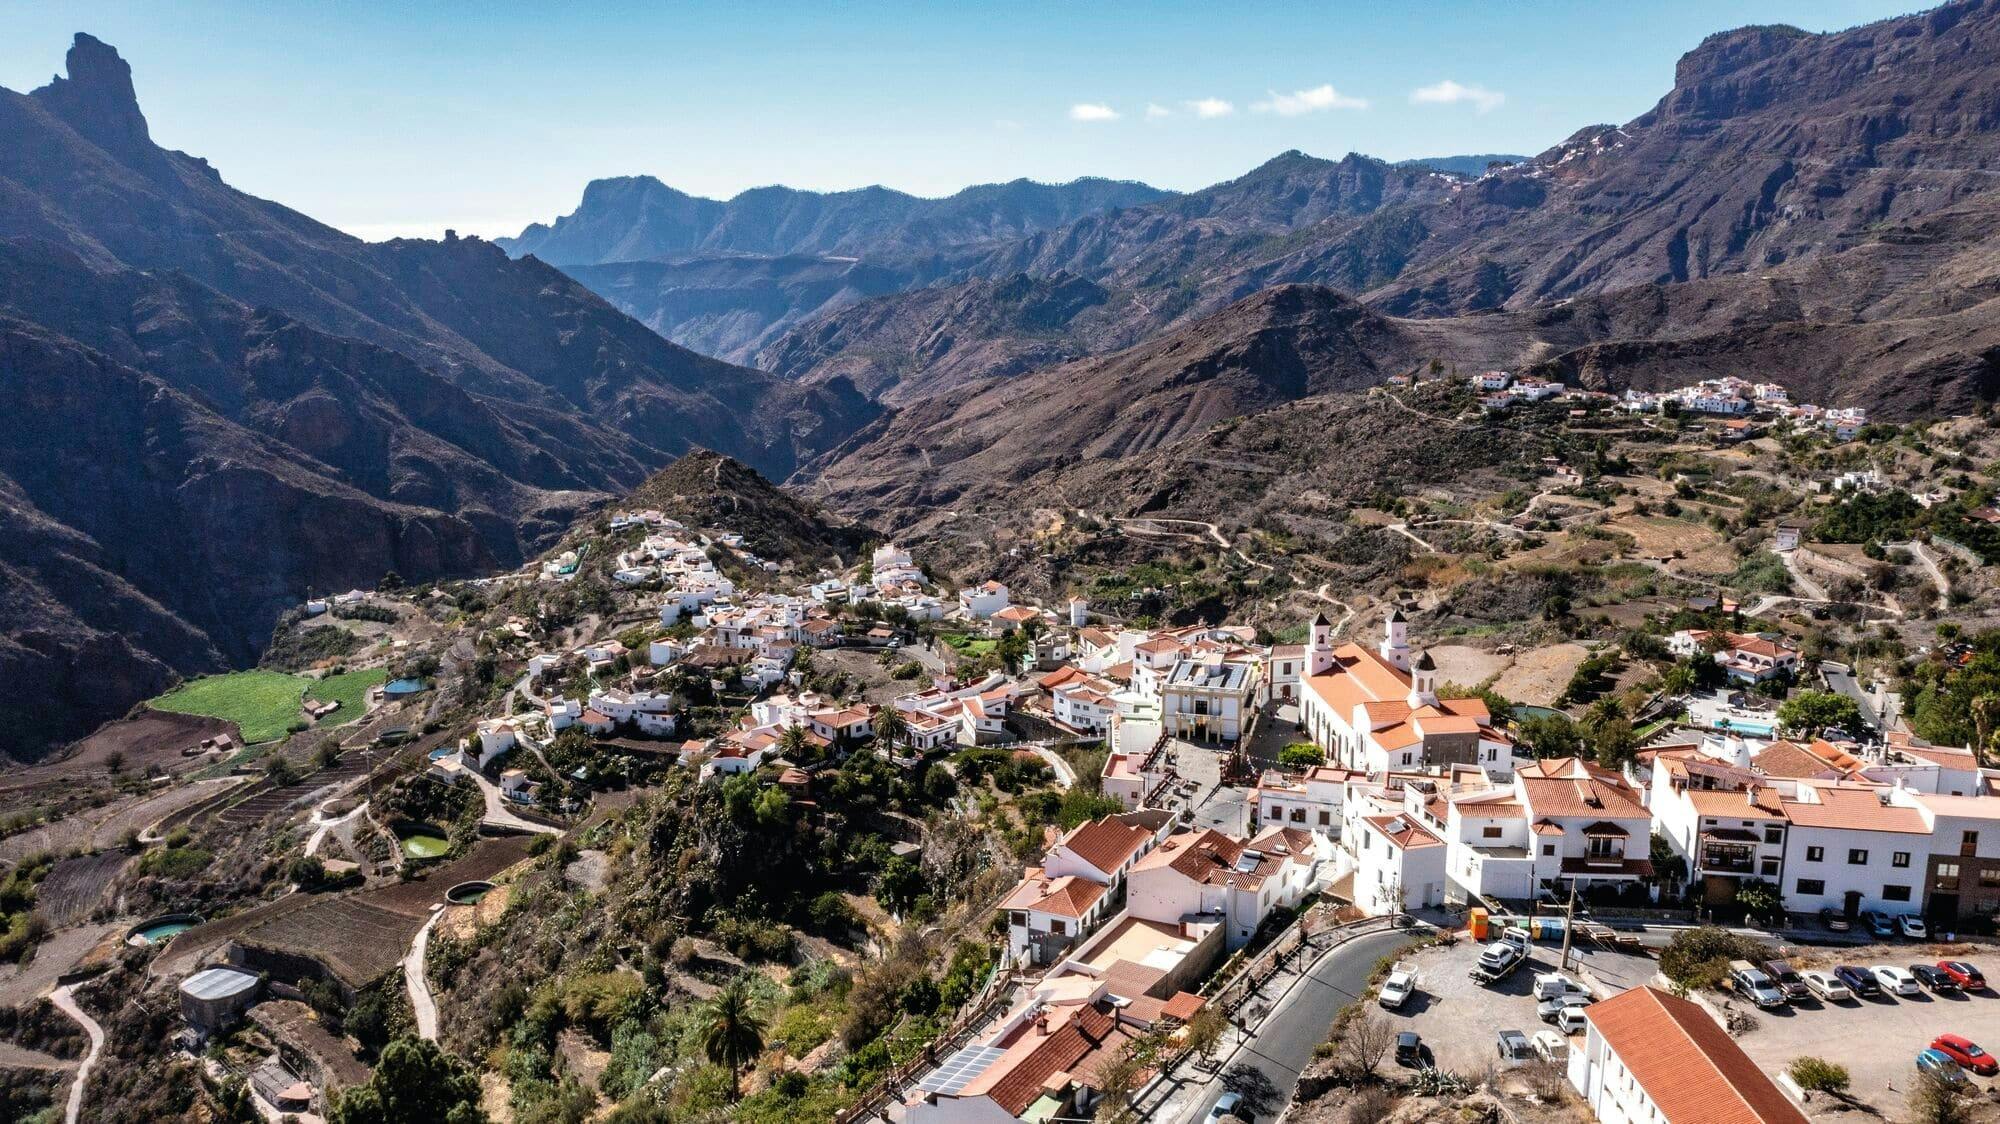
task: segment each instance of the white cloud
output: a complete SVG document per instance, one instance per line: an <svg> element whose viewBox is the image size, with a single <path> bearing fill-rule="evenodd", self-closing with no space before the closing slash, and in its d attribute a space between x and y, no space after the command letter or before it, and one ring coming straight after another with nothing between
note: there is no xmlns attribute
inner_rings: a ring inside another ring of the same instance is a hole
<svg viewBox="0 0 2000 1124"><path fill-rule="evenodd" d="M1071 106L1067 115L1072 121L1083 122L1105 122L1118 120L1121 115L1110 106L1100 103L1079 103Z"/></svg>
<svg viewBox="0 0 2000 1124"><path fill-rule="evenodd" d="M1469 103L1474 105L1478 113L1485 114L1500 106L1505 100L1505 94L1476 85L1464 85L1448 79L1411 91L1410 100L1413 104L1446 104Z"/></svg>
<svg viewBox="0 0 2000 1124"><path fill-rule="evenodd" d="M1253 111L1275 113L1281 116L1298 116L1306 113L1336 109L1366 109L1370 103L1365 99L1342 94L1329 83L1283 95L1269 90L1269 99L1252 104Z"/></svg>
<svg viewBox="0 0 2000 1124"><path fill-rule="evenodd" d="M1149 120L1157 120L1172 116L1172 110L1155 103L1149 103L1145 110L1145 117Z"/></svg>
<svg viewBox="0 0 2000 1124"><path fill-rule="evenodd" d="M1235 112L1235 106L1229 101L1217 98L1210 97L1188 101L1183 104L1200 119L1211 119L1229 116Z"/></svg>

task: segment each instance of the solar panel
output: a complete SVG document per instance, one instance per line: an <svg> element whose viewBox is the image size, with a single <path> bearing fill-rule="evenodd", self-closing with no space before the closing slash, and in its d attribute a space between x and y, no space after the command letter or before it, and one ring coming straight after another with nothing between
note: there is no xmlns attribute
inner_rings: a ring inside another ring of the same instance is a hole
<svg viewBox="0 0 2000 1124"><path fill-rule="evenodd" d="M992 1065L1005 1051L996 1047L984 1045L972 1045L960 1049L949 1057L937 1068L919 1082L918 1090L929 1093L956 1094Z"/></svg>

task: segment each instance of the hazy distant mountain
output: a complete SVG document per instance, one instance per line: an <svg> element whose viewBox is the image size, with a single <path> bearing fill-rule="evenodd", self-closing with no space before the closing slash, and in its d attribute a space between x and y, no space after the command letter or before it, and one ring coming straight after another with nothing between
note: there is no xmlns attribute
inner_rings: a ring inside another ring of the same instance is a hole
<svg viewBox="0 0 2000 1124"><path fill-rule="evenodd" d="M969 187L945 198L926 199L878 186L827 194L778 186L750 189L724 202L688 195L648 175L595 180L588 184L577 210L550 225L532 224L517 238L496 240L513 256L533 255L558 266L672 259L711 254L796 255L841 255L893 258L1018 237L1070 223L1085 215L1156 200L1172 194L1135 182L1088 178L1052 185L1025 180Z"/></svg>
<svg viewBox="0 0 2000 1124"><path fill-rule="evenodd" d="M1036 489L1093 477L1072 468L1160 454L1227 417L1347 389L1433 360L1530 368L1600 388L1653 387L1748 371L1783 383L1808 402L1863 405L1885 418L1968 411L2000 395L2000 161L2000 116L1965 109L2000 99L2000 4L1971 0L1826 36L1766 26L1711 36L1679 62L1674 87L1654 109L1621 127L1593 125L1527 162L1473 179L1351 157L1335 163L1291 153L1217 188L1092 218L988 252L951 287L876 298L804 322L761 353L779 371L807 382L835 374L900 406L801 475L831 504L893 528L920 524L943 507L1066 505ZM1099 290L1026 334L978 277L1015 277ZM1264 425L1273 457L1326 456L1328 434L1303 428L1289 444ZM1067 357L1058 366L1022 369L1035 351ZM1369 434L1337 434L1337 449Z"/></svg>
<svg viewBox="0 0 2000 1124"><path fill-rule="evenodd" d="M1504 154L1480 154L1422 158L1399 161L1395 166L1401 168L1427 168L1439 171L1474 177L1485 174L1493 164L1518 164L1530 159L1525 155Z"/></svg>
<svg viewBox="0 0 2000 1124"><path fill-rule="evenodd" d="M390 569L412 578L481 572L525 557L603 494L624 490L699 442L777 476L871 417L874 410L843 384L806 388L678 349L546 264L514 260L480 240L362 242L280 206L233 191L204 161L152 145L126 63L105 43L78 35L64 77L28 95L0 89L0 352L15 423L0 450L0 573L0 677L0 751L19 754L82 731L181 674L250 660L279 612L309 592L371 584Z"/></svg>

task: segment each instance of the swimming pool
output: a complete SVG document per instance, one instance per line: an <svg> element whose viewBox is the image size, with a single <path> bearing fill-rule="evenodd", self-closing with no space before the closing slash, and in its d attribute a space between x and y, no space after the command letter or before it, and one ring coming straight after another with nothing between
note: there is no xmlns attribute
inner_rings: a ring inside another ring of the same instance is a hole
<svg viewBox="0 0 2000 1124"><path fill-rule="evenodd" d="M398 698L422 692L429 686L421 679L399 678L385 683L383 687L384 696L388 698Z"/></svg>
<svg viewBox="0 0 2000 1124"><path fill-rule="evenodd" d="M164 943L173 937L194 927L199 923L199 918L188 915L170 915L143 922L128 931L127 942L136 945L148 945Z"/></svg>
<svg viewBox="0 0 2000 1124"><path fill-rule="evenodd" d="M1716 720L1716 728L1726 732L1751 735L1761 738L1771 738L1775 732L1775 724L1768 721L1760 721L1739 717L1720 716Z"/></svg>

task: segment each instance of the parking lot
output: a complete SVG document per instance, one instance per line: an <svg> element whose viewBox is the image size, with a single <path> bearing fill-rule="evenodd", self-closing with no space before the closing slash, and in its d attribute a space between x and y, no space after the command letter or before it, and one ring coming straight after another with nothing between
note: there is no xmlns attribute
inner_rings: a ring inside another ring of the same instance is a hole
<svg viewBox="0 0 2000 1124"><path fill-rule="evenodd" d="M1531 959L1502 980L1484 986L1467 977L1484 946L1466 939L1444 946L1424 949L1408 957L1420 973L1418 990L1399 1011L1385 1013L1397 1030L1415 1030L1429 1049L1434 1067L1473 1077L1499 1062L1495 1039L1499 1029L1516 1029L1529 1037L1548 1027L1538 1019L1532 989L1535 975L1556 970L1561 960L1560 945L1542 941L1533 947ZM1586 965L1597 998L1605 998L1651 979L1656 963L1646 956L1578 947L1572 950L1571 977L1582 979L1575 965Z"/></svg>
<svg viewBox="0 0 2000 1124"><path fill-rule="evenodd" d="M1815 1055L1848 1068L1851 1097L1890 1119L1902 1119L1915 1075L1914 1056L1939 1034L1954 1033L2000 1052L2000 991L1889 996L1827 1004L1813 998L1772 1010L1757 1010L1740 1000L1712 993L1703 996L1716 1008L1748 1011L1751 1024L1736 1040L1758 1066L1776 1079L1798 1056ZM1501 1029L1517 1030L1529 1038L1549 1027L1538 1019L1532 989L1535 976L1558 968L1560 946L1538 941L1529 960L1504 979L1489 985L1474 984L1467 976L1484 946L1467 940L1409 954L1420 975L1418 990L1399 1012L1384 1012L1394 1029L1418 1032L1434 1066L1474 1078L1500 1065L1495 1038ZM1944 959L1966 959L1989 971L2000 971L2000 954L1989 947L1900 942L1849 948L1784 947L1800 970L1885 964L1901 967ZM1574 949L1572 975L1589 983L1600 1000L1651 980L1658 964L1645 955L1584 948ZM1805 1109L1813 1119L1854 1120L1855 1109L1823 1097ZM1983 1090L2000 1087L2000 1078L1971 1078Z"/></svg>
<svg viewBox="0 0 2000 1124"><path fill-rule="evenodd" d="M1754 1014L1755 1026L1737 1039L1747 1054L1774 1078L1799 1056L1817 1056L1847 1067L1851 1078L1850 1094L1894 1119L1902 1117L1915 1075L1914 1056L1939 1034L1956 1033L1990 1049L2000 1050L2000 994L1989 989L1971 994L1922 992L1913 996L1886 996L1828 1004L1813 1000ZM1839 964L1865 967L1882 963L1899 967L1956 958L1969 959L1984 970L2000 970L2000 959L1990 948L1901 942L1850 949L1803 949L1791 959L1801 967L1830 971ZM1814 1119L1852 1119L1852 1110L1835 1111L1831 1102L1807 1107ZM1981 1088L1995 1086L1995 1079L1972 1077Z"/></svg>

